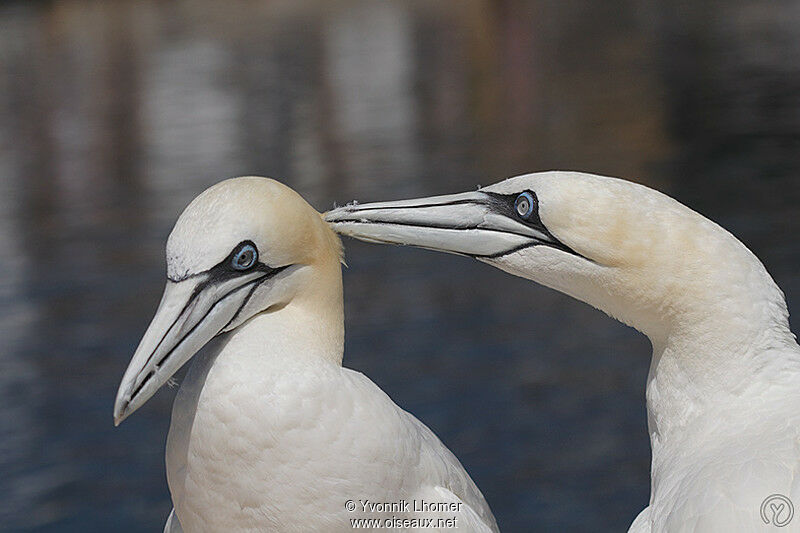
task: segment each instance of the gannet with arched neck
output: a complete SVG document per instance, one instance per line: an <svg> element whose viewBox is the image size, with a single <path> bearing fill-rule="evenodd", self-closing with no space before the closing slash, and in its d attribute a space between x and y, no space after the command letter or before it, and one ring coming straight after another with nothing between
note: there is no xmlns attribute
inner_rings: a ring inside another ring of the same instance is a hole
<svg viewBox="0 0 800 533"><path fill-rule="evenodd" d="M341 367L344 337L340 241L316 211L291 189L269 178L247 177L224 181L203 192L182 213L167 242L167 285L160 304L122 379L113 412L117 425L138 408L207 342L220 333L228 331L221 348L202 354L192 365L175 399L166 452L167 476L174 507L165 531L352 531L352 518L386 519L413 520L391 524L406 530L425 519L450 520L465 531L498 531L487 502L456 458L425 425L397 406L374 383L360 373Z"/></svg>
<svg viewBox="0 0 800 533"><path fill-rule="evenodd" d="M790 331L784 296L761 263L740 241L716 224L665 195L641 185L617 179L574 172L544 172L516 177L467 193L402 201L348 205L325 214L337 232L367 241L409 245L470 256L518 276L541 283L590 304L646 334L654 345L646 393L652 456L650 505L634 520L630 532L724 532L760 530L766 522L781 524L788 518L788 507L767 498L778 493L800 506L800 349ZM791 525L800 527L800 517Z"/></svg>

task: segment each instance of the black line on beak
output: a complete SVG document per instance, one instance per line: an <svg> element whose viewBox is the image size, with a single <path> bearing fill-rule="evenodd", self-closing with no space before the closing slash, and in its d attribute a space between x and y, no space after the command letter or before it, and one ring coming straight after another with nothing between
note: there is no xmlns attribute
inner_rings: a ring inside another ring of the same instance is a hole
<svg viewBox="0 0 800 533"><path fill-rule="evenodd" d="M240 276L257 271L263 272L270 276L287 267L286 266L274 268L260 262L247 271L237 271L230 268L230 262L233 252L231 254L216 265L204 271L189 275L178 279L168 278L168 280L177 283L196 277L207 274L207 278L198 284L193 291L191 295L173 323L164 334L159 342L153 350L153 354L157 351L161 344L177 322L178 318L182 316L197 297L201 293L212 283L217 283ZM145 367L149 364L152 358L152 353L145 363Z"/></svg>
<svg viewBox="0 0 800 533"><path fill-rule="evenodd" d="M509 234L531 239L536 238L529 235L511 231L488 228L476 226L454 226L443 224L419 224L404 222L366 221L359 219L340 219L334 223L341 223L346 222L364 224L391 225L420 228L440 229L449 230L477 230L498 233Z"/></svg>
<svg viewBox="0 0 800 533"><path fill-rule="evenodd" d="M516 252L530 247L541 246L545 245L542 243L533 242L531 243L523 244L495 254L479 255L465 254L472 258L479 259L496 259Z"/></svg>
<svg viewBox="0 0 800 533"><path fill-rule="evenodd" d="M474 200L465 199L463 200L455 200L442 203L426 204L410 206L386 207L365 207L361 208L356 204L351 207L356 211L367 211L393 209L401 209L405 210L412 209L436 207L440 207L458 205L464 205L468 204L475 205L484 205L486 203Z"/></svg>
<svg viewBox="0 0 800 533"><path fill-rule="evenodd" d="M258 263L265 268L259 270L266 274L249 282L238 286L230 290L212 304L206 312L192 327L155 365L155 369L150 371L132 393L127 403L137 395L171 354L191 335L217 305L229 296L241 289L252 285L249 293L232 318L214 336L218 335L220 331L224 330L239 314L249 300L258 285L280 273L291 265L274 268ZM182 309L149 356L142 368L147 368L152 359L168 334L174 327L200 293L212 283L217 283L221 280L212 276L198 285ZM217 267L213 267L208 272ZM242 274L250 273L251 271Z"/></svg>
<svg viewBox="0 0 800 533"><path fill-rule="evenodd" d="M253 280L251 289L236 312L230 320L222 327L220 331L224 330L233 322L238 318L241 312L245 307L256 290L261 284L293 265L287 265L272 270L269 274L255 280Z"/></svg>
<svg viewBox="0 0 800 533"><path fill-rule="evenodd" d="M158 369L164 362L182 343L186 339L187 339L217 306L219 304L229 296L242 289L261 280L263 278L257 278L257 279L236 287L226 293L214 302L204 314L178 342L163 356L155 363L155 368ZM218 331L215 336L219 333Z"/></svg>
<svg viewBox="0 0 800 533"><path fill-rule="evenodd" d="M130 403L130 401L134 399L139 393L150 379L155 373L155 371L150 371L147 375L142 381L134 390L131 394L130 399L125 401L125 409Z"/></svg>

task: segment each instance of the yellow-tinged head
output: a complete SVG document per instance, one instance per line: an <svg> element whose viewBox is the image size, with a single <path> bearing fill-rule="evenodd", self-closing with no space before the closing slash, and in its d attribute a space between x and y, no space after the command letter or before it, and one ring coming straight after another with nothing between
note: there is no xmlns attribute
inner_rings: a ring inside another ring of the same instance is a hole
<svg viewBox="0 0 800 533"><path fill-rule="evenodd" d="M327 212L325 217L337 232L367 241L410 245L470 256L516 275L542 283L588 303L648 334L656 343L678 329L724 319L732 326L753 324L788 332L787 314L783 296L757 258L730 233L670 197L641 185L618 179L575 172L543 172L511 178L473 192L411 200L350 205Z"/></svg>
<svg viewBox="0 0 800 533"><path fill-rule="evenodd" d="M139 407L188 360L214 336L237 328L256 315L272 312L290 304L319 306L341 314L342 301L341 272L342 247L339 239L316 211L295 191L272 179L257 177L241 177L227 180L212 186L192 201L179 218L167 242L167 285L156 314L138 347L124 376L115 401L114 417L117 424Z"/></svg>

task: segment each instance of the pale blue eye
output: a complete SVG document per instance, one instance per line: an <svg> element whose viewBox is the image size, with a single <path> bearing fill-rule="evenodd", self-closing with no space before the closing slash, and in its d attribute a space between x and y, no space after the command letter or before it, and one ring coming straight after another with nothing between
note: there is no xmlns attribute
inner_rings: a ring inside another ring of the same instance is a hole
<svg viewBox="0 0 800 533"><path fill-rule="evenodd" d="M520 194L515 201L515 210L520 217L527 220L534 212L536 205L534 197L531 193L526 191Z"/></svg>
<svg viewBox="0 0 800 533"><path fill-rule="evenodd" d="M233 256L231 261L231 265L235 270L244 271L254 266L258 258L258 252L254 245L250 244L243 244Z"/></svg>

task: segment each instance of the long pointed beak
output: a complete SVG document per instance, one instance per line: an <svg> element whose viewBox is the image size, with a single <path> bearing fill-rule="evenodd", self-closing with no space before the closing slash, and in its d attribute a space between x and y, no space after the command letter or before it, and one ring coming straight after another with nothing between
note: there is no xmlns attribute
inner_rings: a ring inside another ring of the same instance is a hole
<svg viewBox="0 0 800 533"><path fill-rule="evenodd" d="M348 205L327 212L324 217L338 233L371 242L408 245L479 258L495 258L532 245L558 243L551 235L514 219L508 203L497 195L479 191L409 200Z"/></svg>
<svg viewBox="0 0 800 533"><path fill-rule="evenodd" d="M178 282L168 281L154 318L146 331L125 372L116 397L114 408L114 422L116 426L142 405L184 364L211 339L223 330L235 317L246 302L253 286L265 277L262 272L254 272L224 280L215 279L206 273Z"/></svg>

